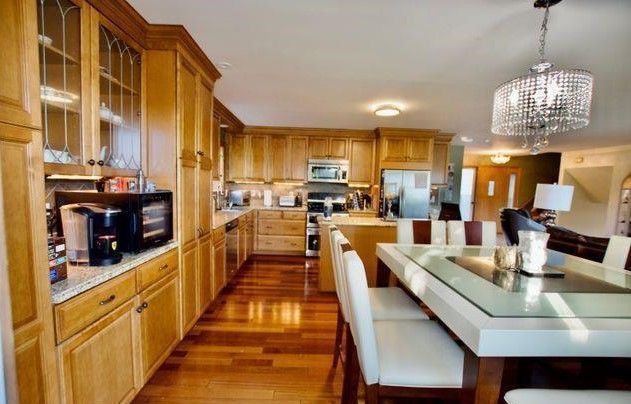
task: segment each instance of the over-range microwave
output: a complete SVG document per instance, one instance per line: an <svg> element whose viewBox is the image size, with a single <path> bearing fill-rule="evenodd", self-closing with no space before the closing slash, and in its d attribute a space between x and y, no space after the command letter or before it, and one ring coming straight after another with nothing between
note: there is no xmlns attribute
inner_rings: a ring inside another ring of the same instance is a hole
<svg viewBox="0 0 631 404"><path fill-rule="evenodd" d="M315 182L338 183L348 183L349 168L349 164L348 160L331 160L309 159L308 166L308 182Z"/></svg>
<svg viewBox="0 0 631 404"><path fill-rule="evenodd" d="M121 192L67 191L56 191L55 196L55 206L57 210L63 205L75 203L100 203L115 206L121 209L118 232L119 238L119 251L137 253L152 247L162 245L173 239L173 224L172 191L160 191L143 193ZM58 227L59 234L63 233L59 222Z"/></svg>

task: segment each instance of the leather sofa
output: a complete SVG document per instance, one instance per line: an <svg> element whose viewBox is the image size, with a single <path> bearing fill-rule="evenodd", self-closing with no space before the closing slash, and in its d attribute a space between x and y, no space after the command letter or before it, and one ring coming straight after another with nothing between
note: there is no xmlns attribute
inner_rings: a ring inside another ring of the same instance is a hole
<svg viewBox="0 0 631 404"><path fill-rule="evenodd" d="M580 234L560 226L545 226L533 220L528 212L522 209L516 209L504 208L500 214L501 224L508 245L516 245L519 241L517 231L522 230L547 231L550 235L548 243L548 247L553 250L580 257L598 262L602 262L609 242L609 238L592 237Z"/></svg>

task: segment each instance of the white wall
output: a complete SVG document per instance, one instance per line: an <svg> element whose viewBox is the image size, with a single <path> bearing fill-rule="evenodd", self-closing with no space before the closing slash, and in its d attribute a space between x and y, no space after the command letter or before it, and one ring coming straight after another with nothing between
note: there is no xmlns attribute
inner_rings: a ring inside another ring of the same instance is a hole
<svg viewBox="0 0 631 404"><path fill-rule="evenodd" d="M631 144L623 146L567 152L562 153L559 179L559 183L569 185L576 185L574 180L569 173L576 168L610 168L611 176L605 176L595 183L588 186L587 192L581 189L575 189L571 213L560 213L556 223L583 234L607 237L615 233L616 223L618 214L620 190L624 181L631 173ZM602 200L595 200L589 196L590 187L597 191L597 187L609 189Z"/></svg>

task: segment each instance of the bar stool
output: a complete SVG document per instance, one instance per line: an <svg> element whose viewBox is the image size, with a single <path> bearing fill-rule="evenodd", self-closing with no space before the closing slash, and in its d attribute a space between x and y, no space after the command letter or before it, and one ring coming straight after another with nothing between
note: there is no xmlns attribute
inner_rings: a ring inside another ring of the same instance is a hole
<svg viewBox="0 0 631 404"><path fill-rule="evenodd" d="M617 404L626 404L631 403L631 391L595 390L564 390L542 389L516 389L506 393L504 397L505 401L509 404L539 404L544 403L567 404L592 404L596 403Z"/></svg>
<svg viewBox="0 0 631 404"><path fill-rule="evenodd" d="M447 227L448 245L465 245L488 246L495 246L497 241L496 224L494 221L447 221Z"/></svg>
<svg viewBox="0 0 631 404"><path fill-rule="evenodd" d="M346 272L346 282L350 306L350 321L351 337L347 339L347 361L345 370L342 399L343 403L355 402L360 371L366 385L366 396L365 403L369 404L378 403L381 396L394 397L436 397L454 399L462 398L464 353L461 349L438 324L432 321L406 320L374 321L370 307L370 301L365 270L361 260L355 251L343 252L343 261Z"/></svg>
<svg viewBox="0 0 631 404"><path fill-rule="evenodd" d="M444 245L447 243L446 232L446 221L436 220L397 219L397 243L404 244L427 244Z"/></svg>
<svg viewBox="0 0 631 404"><path fill-rule="evenodd" d="M612 235L608 244L605 255L603 260L603 264L621 269L627 269L631 270L631 237L627 237Z"/></svg>
<svg viewBox="0 0 631 404"><path fill-rule="evenodd" d="M334 278L338 300L338 308L335 343L333 362L333 367L337 366L341 353L341 344L344 331L348 332L348 324L350 320L348 293L346 285L346 272L341 258L343 251L353 250L348 241L338 229L331 227L331 253L334 271ZM378 320L408 319L413 320L428 320L428 317L417 304L398 287L385 287L383 288L368 288L370 307L373 317Z"/></svg>

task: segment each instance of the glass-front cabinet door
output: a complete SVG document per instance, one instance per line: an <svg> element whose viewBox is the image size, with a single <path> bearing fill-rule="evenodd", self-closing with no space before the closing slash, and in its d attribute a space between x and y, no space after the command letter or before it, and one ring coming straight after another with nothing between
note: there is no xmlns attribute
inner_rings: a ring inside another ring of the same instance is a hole
<svg viewBox="0 0 631 404"><path fill-rule="evenodd" d="M82 83L84 62L82 58L83 53L82 22L86 13L79 4L69 0L36 0L38 16L38 33L40 72L40 94L42 114L42 130L44 150L43 154L47 172L59 170L66 173L75 170L78 174L83 172L85 163L83 113L87 104L84 104Z"/></svg>
<svg viewBox="0 0 631 404"><path fill-rule="evenodd" d="M103 173L108 172L123 174L130 174L138 170L141 166L141 53L103 24L99 24L99 33L98 72L99 80L99 102L98 109L99 125L98 129L100 149L98 151L98 164L104 167Z"/></svg>

